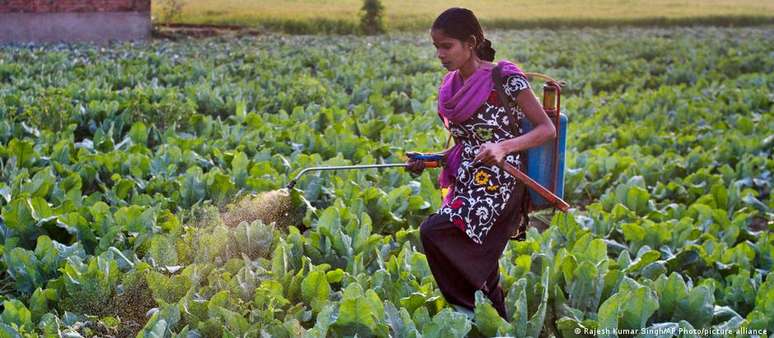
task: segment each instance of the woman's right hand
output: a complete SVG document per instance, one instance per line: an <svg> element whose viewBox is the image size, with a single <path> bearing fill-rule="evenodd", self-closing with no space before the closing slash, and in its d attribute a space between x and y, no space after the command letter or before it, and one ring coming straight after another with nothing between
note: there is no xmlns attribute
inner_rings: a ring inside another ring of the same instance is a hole
<svg viewBox="0 0 774 338"><path fill-rule="evenodd" d="M412 159L407 163L406 169L412 176L416 177L420 175L423 171L425 168L424 160Z"/></svg>

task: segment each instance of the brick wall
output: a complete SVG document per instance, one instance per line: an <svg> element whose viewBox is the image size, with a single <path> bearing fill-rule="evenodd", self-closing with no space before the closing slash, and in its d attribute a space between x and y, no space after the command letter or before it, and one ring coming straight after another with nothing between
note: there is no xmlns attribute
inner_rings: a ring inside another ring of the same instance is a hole
<svg viewBox="0 0 774 338"><path fill-rule="evenodd" d="M124 12L128 11L143 12L150 12L150 0L0 0L0 13L39 13L62 12Z"/></svg>
<svg viewBox="0 0 774 338"><path fill-rule="evenodd" d="M151 0L0 0L0 44L19 42L87 42L106 43L111 41L132 40L144 40L150 38L152 27L150 17Z"/></svg>

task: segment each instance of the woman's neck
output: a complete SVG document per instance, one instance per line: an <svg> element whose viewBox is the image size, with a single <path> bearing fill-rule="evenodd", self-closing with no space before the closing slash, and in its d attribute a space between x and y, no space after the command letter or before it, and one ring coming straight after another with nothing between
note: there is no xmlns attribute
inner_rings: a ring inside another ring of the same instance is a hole
<svg viewBox="0 0 774 338"><path fill-rule="evenodd" d="M466 62L463 66L459 68L459 73L461 77L463 82L467 80L471 76L475 73L475 71L482 67L488 67L492 63L475 58L472 58L469 62Z"/></svg>

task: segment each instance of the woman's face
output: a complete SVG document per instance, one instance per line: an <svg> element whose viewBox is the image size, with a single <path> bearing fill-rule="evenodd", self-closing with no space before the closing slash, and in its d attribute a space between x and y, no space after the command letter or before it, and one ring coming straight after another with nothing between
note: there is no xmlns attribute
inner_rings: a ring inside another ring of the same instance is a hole
<svg viewBox="0 0 774 338"><path fill-rule="evenodd" d="M469 60L472 55L473 51L469 42L464 42L446 35L441 30L433 29L431 32L431 37L436 50L436 54L442 64L448 71L452 71L458 69Z"/></svg>

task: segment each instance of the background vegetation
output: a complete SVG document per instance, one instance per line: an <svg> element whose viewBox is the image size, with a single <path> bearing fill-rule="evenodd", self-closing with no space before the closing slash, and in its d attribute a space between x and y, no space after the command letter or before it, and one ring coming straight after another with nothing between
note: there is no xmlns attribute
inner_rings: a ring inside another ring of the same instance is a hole
<svg viewBox="0 0 774 338"><path fill-rule="evenodd" d="M552 1L498 0L464 0L451 2L438 0L383 0L386 28L391 31L400 30L426 30L434 18L445 9L452 6L460 6L472 9L487 28L544 28L561 26L576 27L590 26L601 27L618 25L669 26L701 24L706 25L742 26L774 23L774 2L751 0L682 1L660 0L647 1L643 0L618 1L612 0L588 1L578 0ZM164 2L153 1L153 15L165 22L196 24L215 24L244 25L261 29L294 33L358 33L359 10L362 6L362 0L313 0L309 1L231 0L184 0L182 15L172 20L166 20L161 14Z"/></svg>

